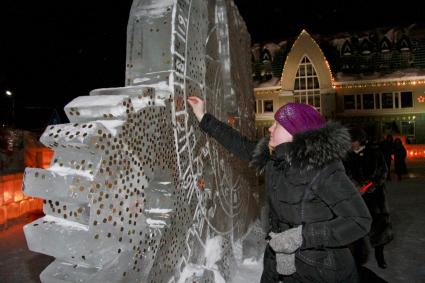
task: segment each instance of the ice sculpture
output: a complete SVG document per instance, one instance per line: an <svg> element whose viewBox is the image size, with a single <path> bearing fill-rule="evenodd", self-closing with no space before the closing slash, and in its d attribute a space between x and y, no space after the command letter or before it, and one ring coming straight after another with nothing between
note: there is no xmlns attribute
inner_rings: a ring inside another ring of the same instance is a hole
<svg viewBox="0 0 425 283"><path fill-rule="evenodd" d="M41 138L42 143L56 151L52 163L46 170L27 167L24 178L24 190L26 194L45 199L44 207L45 217L25 226L24 231L30 249L57 258L40 274L41 282L230 282L236 261L241 254L242 240L259 211L253 172L200 131L193 115L187 111L186 97L194 94L207 100L207 110L249 136L253 136L254 118L250 65L250 40L245 25L232 1L213 0L133 0L128 27L126 87L93 90L90 95L76 98L64 108L71 123L48 127Z"/></svg>

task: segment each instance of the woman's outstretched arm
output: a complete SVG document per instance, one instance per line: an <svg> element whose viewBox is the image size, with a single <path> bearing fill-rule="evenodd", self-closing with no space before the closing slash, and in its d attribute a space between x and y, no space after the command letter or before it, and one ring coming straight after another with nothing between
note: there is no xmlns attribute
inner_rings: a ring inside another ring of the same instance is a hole
<svg viewBox="0 0 425 283"><path fill-rule="evenodd" d="M213 138L228 150L240 158L246 160L250 160L253 152L257 143L257 142L249 140L249 139L242 135L236 130L228 125L222 122L217 119L212 115L205 112L205 108L204 101L197 97L192 96L187 99L189 104L192 108L194 114L200 123L200 128L206 133Z"/></svg>

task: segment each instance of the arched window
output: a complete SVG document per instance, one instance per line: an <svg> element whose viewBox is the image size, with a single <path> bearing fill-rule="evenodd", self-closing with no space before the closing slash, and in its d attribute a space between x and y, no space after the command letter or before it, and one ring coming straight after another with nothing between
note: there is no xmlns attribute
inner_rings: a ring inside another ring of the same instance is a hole
<svg viewBox="0 0 425 283"><path fill-rule="evenodd" d="M320 87L318 77L315 69L313 65L307 56L304 56L299 65L295 80L294 89L294 101L296 102L305 103L313 106L320 111Z"/></svg>
<svg viewBox="0 0 425 283"><path fill-rule="evenodd" d="M364 39L362 42L361 47L361 52L363 55L367 55L371 53L372 49L372 45L370 41L368 39Z"/></svg>
<svg viewBox="0 0 425 283"><path fill-rule="evenodd" d="M381 42L380 45L380 49L382 53L386 53L390 51L391 49L391 44L388 38L386 37L384 37Z"/></svg>
<svg viewBox="0 0 425 283"><path fill-rule="evenodd" d="M270 52L268 49L264 48L262 51L261 55L261 59L262 67L261 76L263 81L267 81L271 79L273 75L272 68L272 57Z"/></svg>
<svg viewBox="0 0 425 283"><path fill-rule="evenodd" d="M411 49L411 45L409 40L407 36L405 35L404 34L400 40L399 39L398 45L400 50L403 51L410 51Z"/></svg>
<svg viewBox="0 0 425 283"><path fill-rule="evenodd" d="M272 57L270 51L266 49L265 48L262 52L261 56L261 60L264 64L265 60L266 62L270 62L272 61Z"/></svg>
<svg viewBox="0 0 425 283"><path fill-rule="evenodd" d="M350 56L352 53L352 48L350 43L347 39L347 41L345 41L342 47L341 51L341 55L346 56Z"/></svg>

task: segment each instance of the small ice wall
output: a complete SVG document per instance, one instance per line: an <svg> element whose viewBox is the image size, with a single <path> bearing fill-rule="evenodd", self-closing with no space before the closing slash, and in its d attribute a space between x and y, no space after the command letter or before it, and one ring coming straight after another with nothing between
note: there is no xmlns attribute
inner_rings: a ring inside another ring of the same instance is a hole
<svg viewBox="0 0 425 283"><path fill-rule="evenodd" d="M241 242L261 210L254 172L249 169L246 163L237 159L200 131L198 123L187 105L187 96L198 96L206 101L207 111L253 139L254 130L254 100L252 92L250 64L250 40L244 23L232 1L218 0L135 0L131 8L127 32L126 82L124 87L94 89L89 95L76 98L64 108L71 123L48 127L41 138L42 143L54 150L54 158L47 169L27 168L24 177L24 190L26 194L45 199L44 206L45 217L25 226L24 230L29 249L56 257L40 276L42 282L212 282L231 281L240 252ZM211 243L220 243L220 251L212 264L209 258Z"/></svg>

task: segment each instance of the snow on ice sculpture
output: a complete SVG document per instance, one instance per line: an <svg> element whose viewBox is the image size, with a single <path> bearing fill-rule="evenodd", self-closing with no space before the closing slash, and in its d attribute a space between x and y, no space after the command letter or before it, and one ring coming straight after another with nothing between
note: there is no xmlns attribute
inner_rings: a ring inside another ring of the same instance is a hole
<svg viewBox="0 0 425 283"><path fill-rule="evenodd" d="M131 10L128 27L126 87L93 90L90 95L76 98L64 108L71 123L48 127L41 138L42 143L56 151L51 164L47 169L26 168L24 179L25 194L45 199L44 208L45 216L25 226L24 231L30 249L57 258L39 275L43 282L230 282L234 271L234 267L241 254L242 241L259 211L253 172L248 169L246 163L235 158L199 130L197 121L187 108L186 97L195 95L206 99L208 111L248 136L253 136L254 119L249 50L250 40L245 25L232 1L216 0L134 0Z"/></svg>

